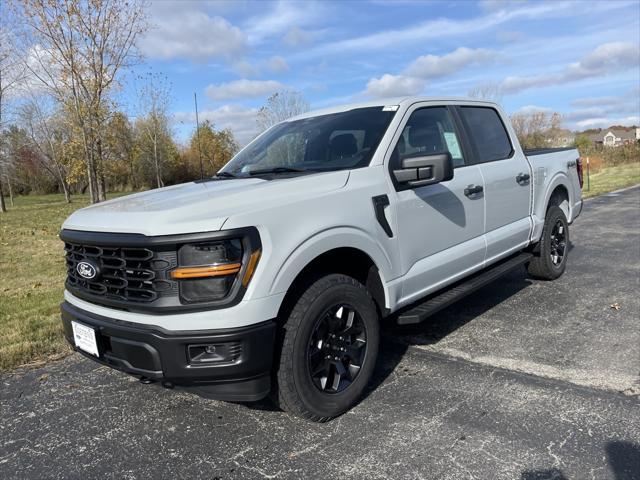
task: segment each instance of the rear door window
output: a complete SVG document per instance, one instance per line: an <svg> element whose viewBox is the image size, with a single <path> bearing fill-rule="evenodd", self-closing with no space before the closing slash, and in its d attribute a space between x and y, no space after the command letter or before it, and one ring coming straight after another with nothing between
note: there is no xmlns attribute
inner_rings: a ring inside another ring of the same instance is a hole
<svg viewBox="0 0 640 480"><path fill-rule="evenodd" d="M478 163L482 163L506 159L512 156L513 150L508 134L502 121L498 113L495 109L488 107L465 107L460 108L460 113L464 123Z"/></svg>

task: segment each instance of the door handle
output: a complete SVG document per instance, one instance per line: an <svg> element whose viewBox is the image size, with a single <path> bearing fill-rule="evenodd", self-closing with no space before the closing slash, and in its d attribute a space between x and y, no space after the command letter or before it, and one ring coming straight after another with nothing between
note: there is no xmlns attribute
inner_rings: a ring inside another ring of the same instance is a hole
<svg viewBox="0 0 640 480"><path fill-rule="evenodd" d="M483 186L479 185L469 185L468 187L464 189L464 192L465 196L470 197L483 191Z"/></svg>
<svg viewBox="0 0 640 480"><path fill-rule="evenodd" d="M516 177L516 179L517 183L522 184L523 184L527 183L530 179L530 174L523 173L519 173Z"/></svg>

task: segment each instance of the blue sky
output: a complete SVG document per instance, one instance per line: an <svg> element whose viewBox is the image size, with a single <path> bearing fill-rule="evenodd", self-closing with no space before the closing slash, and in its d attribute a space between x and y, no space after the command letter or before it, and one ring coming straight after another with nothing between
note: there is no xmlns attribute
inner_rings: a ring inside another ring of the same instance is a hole
<svg viewBox="0 0 640 480"><path fill-rule="evenodd" d="M314 108L387 96L413 94L462 96L478 85L499 86L503 104L510 113L538 109L561 112L569 128L602 127L615 124L640 124L640 79L640 1L500 1L416 1L390 0L269 2L240 0L203 2L179 1L155 1L150 4L151 29L139 43L146 60L136 70L162 72L172 84L172 110L178 135L183 141L193 129L193 92L198 93L200 118L212 120L218 128L230 127L242 144L252 137L256 131L255 114L270 93L286 88L300 91ZM125 80L122 101L134 105L133 83Z"/></svg>

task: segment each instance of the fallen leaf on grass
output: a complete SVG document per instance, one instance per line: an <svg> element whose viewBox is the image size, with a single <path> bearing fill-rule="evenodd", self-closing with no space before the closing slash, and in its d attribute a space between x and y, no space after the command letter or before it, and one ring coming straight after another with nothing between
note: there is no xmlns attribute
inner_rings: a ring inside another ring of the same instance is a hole
<svg viewBox="0 0 640 480"><path fill-rule="evenodd" d="M610 305L610 308L615 310L617 310L615 311L620 310L621 306L620 308L619 302L618 304L617 302Z"/></svg>

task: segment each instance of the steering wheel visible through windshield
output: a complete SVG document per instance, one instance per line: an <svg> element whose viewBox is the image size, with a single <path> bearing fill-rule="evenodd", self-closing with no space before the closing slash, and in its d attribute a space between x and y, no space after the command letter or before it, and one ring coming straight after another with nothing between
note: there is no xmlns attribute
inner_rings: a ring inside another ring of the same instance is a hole
<svg viewBox="0 0 640 480"><path fill-rule="evenodd" d="M348 111L283 122L273 127L246 147L225 166L218 175L229 176L246 176L264 173L279 173L325 171L358 168L368 164L395 112L376 106L355 109Z"/></svg>

